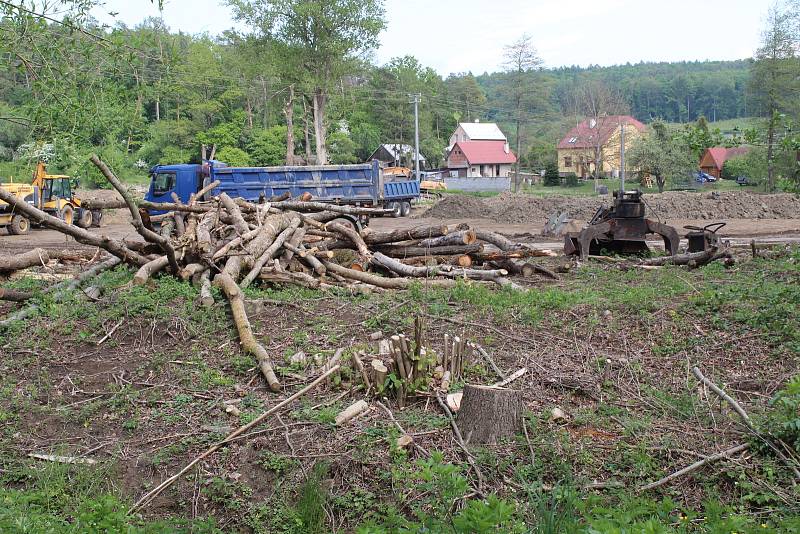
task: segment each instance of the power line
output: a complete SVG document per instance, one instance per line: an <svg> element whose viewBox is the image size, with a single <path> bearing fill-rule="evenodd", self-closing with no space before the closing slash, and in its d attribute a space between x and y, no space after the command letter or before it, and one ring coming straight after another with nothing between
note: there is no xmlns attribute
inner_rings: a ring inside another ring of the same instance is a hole
<svg viewBox="0 0 800 534"><path fill-rule="evenodd" d="M6 0L0 0L0 4L29 14L60 25L88 36L96 40L112 46L120 46L130 50L138 52L143 57L156 61L160 61L160 58L156 58L148 55L142 50L123 43L115 43L105 37L96 34L80 26L61 21L45 14L36 12L20 5L14 4Z"/></svg>

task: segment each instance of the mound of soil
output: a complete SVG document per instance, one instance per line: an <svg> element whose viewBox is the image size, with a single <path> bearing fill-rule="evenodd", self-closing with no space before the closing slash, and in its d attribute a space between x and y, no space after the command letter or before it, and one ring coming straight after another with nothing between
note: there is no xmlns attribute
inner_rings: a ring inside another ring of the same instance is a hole
<svg viewBox="0 0 800 534"><path fill-rule="evenodd" d="M708 193L667 192L660 194L644 194L649 216L665 219L706 219L710 220L733 219L800 219L800 197L792 194L760 194L749 192L723 192L715 199ZM462 195L448 195L422 216L444 219L486 218L499 223L517 224L544 220L555 212L565 212L573 219L589 220L601 205L610 205L611 196L593 197L578 197L556 196L540 197L506 192L494 197L484 199Z"/></svg>

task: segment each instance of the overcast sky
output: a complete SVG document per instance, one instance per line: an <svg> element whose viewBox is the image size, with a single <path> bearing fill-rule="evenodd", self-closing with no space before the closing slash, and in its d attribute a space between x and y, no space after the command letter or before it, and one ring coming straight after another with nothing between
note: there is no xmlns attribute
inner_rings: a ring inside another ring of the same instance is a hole
<svg viewBox="0 0 800 534"><path fill-rule="evenodd" d="M750 57L757 46L767 10L773 0L408 0L386 0L388 27L380 36L381 45L374 59L379 65L396 56L413 55L442 74L470 71L477 74L499 70L504 46L524 33L530 34L546 66L581 65L609 65L643 61L726 60ZM190 33L219 33L235 25L228 7L218 0L166 0L162 17L170 28ZM145 0L106 0L106 7L93 12L101 21L112 24L115 20L107 12L119 12L116 19L132 26L147 16L159 16L158 9Z"/></svg>

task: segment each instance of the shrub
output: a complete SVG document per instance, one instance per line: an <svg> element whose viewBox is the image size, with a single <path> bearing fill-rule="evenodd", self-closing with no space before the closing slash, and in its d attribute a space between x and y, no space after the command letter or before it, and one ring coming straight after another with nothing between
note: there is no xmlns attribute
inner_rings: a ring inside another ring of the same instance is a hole
<svg viewBox="0 0 800 534"><path fill-rule="evenodd" d="M800 374L788 381L784 388L777 392L770 402L771 411L767 414L764 426L771 435L794 449L795 452L800 453Z"/></svg>
<svg viewBox="0 0 800 534"><path fill-rule="evenodd" d="M578 177L573 173L566 175L565 181L567 186L570 187L578 187L580 184Z"/></svg>

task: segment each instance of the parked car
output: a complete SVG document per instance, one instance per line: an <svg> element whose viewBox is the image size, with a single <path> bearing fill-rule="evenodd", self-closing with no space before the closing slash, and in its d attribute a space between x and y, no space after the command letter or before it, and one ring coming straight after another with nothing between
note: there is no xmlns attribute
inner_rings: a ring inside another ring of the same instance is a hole
<svg viewBox="0 0 800 534"><path fill-rule="evenodd" d="M736 178L736 183L740 186L754 186L758 185L757 182L756 182L745 176L740 176Z"/></svg>
<svg viewBox="0 0 800 534"><path fill-rule="evenodd" d="M693 174L696 182L701 183L712 183L717 181L717 178L711 175L701 171L698 171Z"/></svg>

